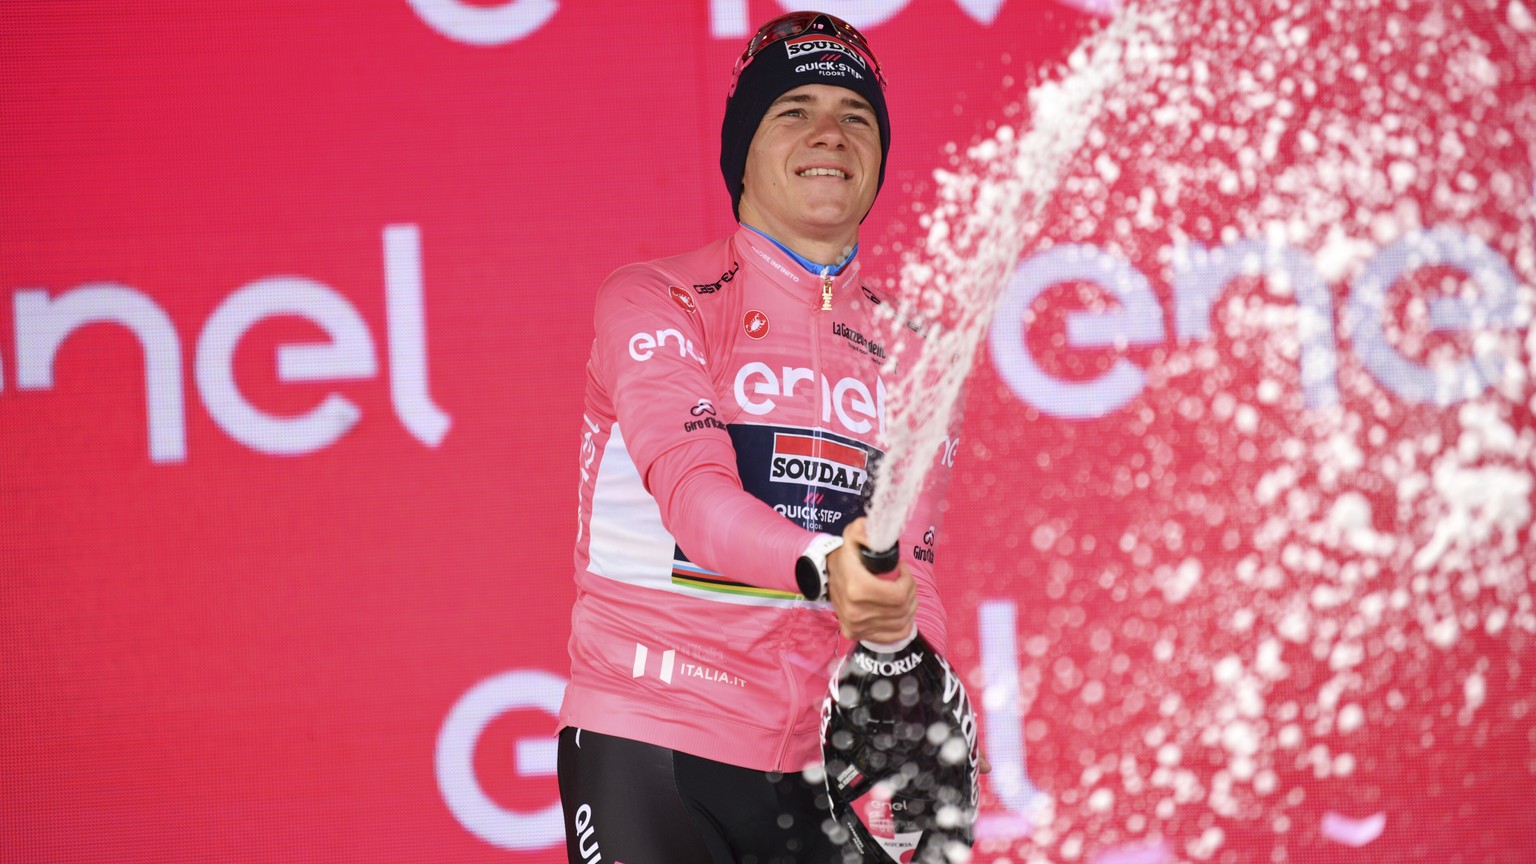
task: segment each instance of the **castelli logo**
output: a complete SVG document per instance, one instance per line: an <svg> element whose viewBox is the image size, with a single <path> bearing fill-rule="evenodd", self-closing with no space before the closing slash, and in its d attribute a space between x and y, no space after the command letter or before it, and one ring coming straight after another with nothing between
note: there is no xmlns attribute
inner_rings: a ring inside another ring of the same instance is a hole
<svg viewBox="0 0 1536 864"><path fill-rule="evenodd" d="M769 321L766 314L758 310L750 310L744 315L743 322L744 331L750 338L759 340L765 337L769 330Z"/></svg>
<svg viewBox="0 0 1536 864"><path fill-rule="evenodd" d="M669 292L672 298L683 308L690 313L695 313L697 308L690 295L684 289L677 286L669 286Z"/></svg>

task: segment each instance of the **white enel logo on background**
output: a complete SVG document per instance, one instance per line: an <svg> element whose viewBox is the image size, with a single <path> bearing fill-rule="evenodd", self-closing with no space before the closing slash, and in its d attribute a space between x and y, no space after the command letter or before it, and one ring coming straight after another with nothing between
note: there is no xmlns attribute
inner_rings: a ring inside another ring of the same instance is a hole
<svg viewBox="0 0 1536 864"><path fill-rule="evenodd" d="M517 851L539 850L563 841L564 832L560 800L532 812L503 809L484 792L474 771L474 755L480 736L494 720L513 710L539 709L557 718L566 681L558 676L538 670L513 670L484 680L465 693L451 709L438 735L435 763L439 791L451 812L463 827L482 840L500 848ZM517 774L527 777L547 777L555 774L557 743L552 737L518 739L515 753Z"/></svg>
<svg viewBox="0 0 1536 864"><path fill-rule="evenodd" d="M253 405L240 390L233 369L234 354L242 338L261 321L276 316L302 317L319 327L330 341L324 343L283 345L276 350L277 379L309 382L373 378L379 371L373 337L358 311L336 291L312 279L298 276L272 276L247 284L230 295L210 315L197 339L194 378L208 414L230 437L259 452L277 455L307 454L330 445L359 421L362 409L337 393L330 393L312 410L296 416L276 416ZM181 339L172 320L153 299L130 287L114 283L93 283L51 297L45 289L15 292L16 382L19 390L51 390L54 386L54 362L63 343L78 329L94 323L115 323L131 331L144 353L149 451L153 463L183 462L187 457ZM452 421L434 402L428 390L420 236L415 225L386 226L383 235L390 394L396 415L409 432L428 446L438 446Z"/></svg>
<svg viewBox="0 0 1536 864"><path fill-rule="evenodd" d="M1184 243L1166 249L1163 257L1172 262L1171 289L1174 313L1171 334L1149 280L1133 263L1090 244L1057 246L1021 261L1003 292L989 334L994 368L1017 396L1047 414L1073 420L1097 419L1126 406L1146 388L1147 374L1124 357L1090 380L1072 381L1055 377L1038 363L1025 338L1030 306L1047 288L1068 281L1091 281L1108 291L1118 305L1100 312L1075 311L1067 314L1066 341L1069 347L1093 349L1164 344L1170 335L1181 344L1213 339L1212 307L1234 280L1259 273L1285 279L1298 307L1299 376L1305 407L1320 408L1338 404L1339 336L1335 336L1333 295L1313 256L1300 249L1251 237L1213 248ZM1340 318L1342 337L1351 340L1358 360L1377 382L1408 403L1447 406L1472 398L1504 378L1506 366L1515 361L1501 353L1496 342L1475 341L1471 356L1458 362L1427 365L1404 356L1386 335L1392 293L1399 280L1422 267L1444 265L1464 272L1480 289L1476 297L1433 297L1426 306L1432 332L1460 332L1529 327L1529 312L1518 303L1519 283L1507 262L1482 240L1455 227L1441 226L1409 234L1371 256L1351 282Z"/></svg>
<svg viewBox="0 0 1536 864"><path fill-rule="evenodd" d="M441 34L456 41L483 46L500 45L526 37L547 23L558 10L557 0L512 0L499 6L490 7L467 4L458 0L408 0L412 8L424 21Z"/></svg>

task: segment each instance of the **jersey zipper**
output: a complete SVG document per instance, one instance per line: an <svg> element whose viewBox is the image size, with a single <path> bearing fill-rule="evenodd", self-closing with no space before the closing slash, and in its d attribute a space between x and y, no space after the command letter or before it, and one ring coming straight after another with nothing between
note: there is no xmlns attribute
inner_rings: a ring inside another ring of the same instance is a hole
<svg viewBox="0 0 1536 864"><path fill-rule="evenodd" d="M775 771L784 772L790 770L800 770L798 767L791 769L784 764L787 756L788 745L795 731L796 724L799 719L801 696L794 665L789 659L786 650L781 656L781 668L784 672L789 696L789 714L773 762Z"/></svg>
<svg viewBox="0 0 1536 864"><path fill-rule="evenodd" d="M787 770L783 764L806 694L801 693L794 665L785 654L781 659L781 667L785 672L788 694L788 720L774 758L776 770ZM815 324L815 313L810 330L810 352L811 366L824 376L826 372L820 361L821 328ZM822 291L820 311L831 311L833 283L830 265L822 270ZM823 390L817 388L814 413L809 425L814 439L822 438L821 417L826 408L822 401Z"/></svg>

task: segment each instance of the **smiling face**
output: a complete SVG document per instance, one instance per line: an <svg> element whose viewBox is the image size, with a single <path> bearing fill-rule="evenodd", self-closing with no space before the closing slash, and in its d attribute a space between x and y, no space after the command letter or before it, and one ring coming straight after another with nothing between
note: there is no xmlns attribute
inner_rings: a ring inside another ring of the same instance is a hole
<svg viewBox="0 0 1536 864"><path fill-rule="evenodd" d="M879 182L881 150L876 114L868 102L850 89L821 84L809 84L787 91L770 105L757 128L747 155L740 206L741 221L768 234L808 258L823 263L834 263L856 241L859 223L872 205Z"/></svg>

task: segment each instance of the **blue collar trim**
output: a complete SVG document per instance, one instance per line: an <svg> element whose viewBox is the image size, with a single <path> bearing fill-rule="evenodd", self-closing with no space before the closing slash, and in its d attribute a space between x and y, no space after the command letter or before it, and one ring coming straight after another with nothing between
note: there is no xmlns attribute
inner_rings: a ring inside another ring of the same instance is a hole
<svg viewBox="0 0 1536 864"><path fill-rule="evenodd" d="M855 259L859 248L857 243L844 261L838 265L830 265L813 262L790 249L776 239L762 231L742 222L742 226L765 238L808 271L818 276L837 275Z"/></svg>

